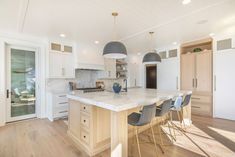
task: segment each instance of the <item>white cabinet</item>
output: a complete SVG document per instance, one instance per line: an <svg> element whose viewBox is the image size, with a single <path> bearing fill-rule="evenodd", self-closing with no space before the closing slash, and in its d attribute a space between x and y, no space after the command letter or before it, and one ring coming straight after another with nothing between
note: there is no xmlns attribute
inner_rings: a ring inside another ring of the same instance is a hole
<svg viewBox="0 0 235 157"><path fill-rule="evenodd" d="M235 63L235 49L226 49L228 50L218 51L214 53L214 117L223 118L233 120L235 120L235 99L234 95L235 83L235 75L234 71Z"/></svg>
<svg viewBox="0 0 235 157"><path fill-rule="evenodd" d="M48 107L47 110L48 119L51 121L55 120L53 119L63 118L68 116L68 100L66 96L66 93L48 93L47 104Z"/></svg>
<svg viewBox="0 0 235 157"><path fill-rule="evenodd" d="M160 90L178 90L179 88L178 81L179 83L179 58L175 57L177 58L171 58L163 60L162 61L161 63L157 64L157 88Z"/></svg>
<svg viewBox="0 0 235 157"><path fill-rule="evenodd" d="M116 59L109 59L105 58L104 60L105 64L105 69L107 79L108 78L116 78Z"/></svg>
<svg viewBox="0 0 235 157"><path fill-rule="evenodd" d="M49 60L48 77L51 78L75 78L75 70L74 57L73 48L72 46L62 45L63 44L50 43Z"/></svg>
<svg viewBox="0 0 235 157"><path fill-rule="evenodd" d="M158 50L160 57L161 55L162 61L162 62L158 64L157 65L157 89L162 90L179 90L179 84L180 80L179 75L180 77L180 70L179 72L180 66L180 60L178 56L178 47L169 47L166 49L162 49Z"/></svg>

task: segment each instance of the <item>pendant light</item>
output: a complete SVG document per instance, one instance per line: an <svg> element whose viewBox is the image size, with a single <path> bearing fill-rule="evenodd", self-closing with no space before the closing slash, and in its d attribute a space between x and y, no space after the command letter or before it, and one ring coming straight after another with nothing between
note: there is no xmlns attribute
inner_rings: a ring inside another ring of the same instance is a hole
<svg viewBox="0 0 235 157"><path fill-rule="evenodd" d="M156 63L154 62L158 63L156 62L161 62L161 58L154 48L151 50L151 51L146 54L145 55L142 62L144 63L151 62ZM153 36L154 32L149 32L149 33L151 37L152 47L153 45Z"/></svg>
<svg viewBox="0 0 235 157"><path fill-rule="evenodd" d="M109 58L120 59L125 58L127 56L127 52L126 48L124 44L118 41L116 41L116 18L118 15L117 11L116 13L115 11L114 13L112 13L113 18L114 16L114 41L112 41L106 44L103 50L103 55L105 58Z"/></svg>

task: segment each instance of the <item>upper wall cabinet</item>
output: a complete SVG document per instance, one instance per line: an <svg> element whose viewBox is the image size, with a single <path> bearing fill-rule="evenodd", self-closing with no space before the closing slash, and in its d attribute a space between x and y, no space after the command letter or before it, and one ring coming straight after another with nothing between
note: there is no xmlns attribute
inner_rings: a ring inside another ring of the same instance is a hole
<svg viewBox="0 0 235 157"><path fill-rule="evenodd" d="M68 45L67 43L67 45L59 43L53 42L51 42L50 45L50 51L57 52L69 53L73 53L73 46L72 45Z"/></svg>
<svg viewBox="0 0 235 157"><path fill-rule="evenodd" d="M75 78L75 68L74 59L73 46L59 43L52 42L50 43L49 60L49 69L48 74L49 78Z"/></svg>

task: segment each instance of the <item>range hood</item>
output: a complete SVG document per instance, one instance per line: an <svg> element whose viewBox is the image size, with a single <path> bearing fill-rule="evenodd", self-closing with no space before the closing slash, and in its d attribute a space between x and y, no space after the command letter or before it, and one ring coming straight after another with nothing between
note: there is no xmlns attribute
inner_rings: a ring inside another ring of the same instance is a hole
<svg viewBox="0 0 235 157"><path fill-rule="evenodd" d="M104 65L100 64L96 64L84 63L77 63L76 66L75 70L76 69L91 70L96 70L101 71L105 70Z"/></svg>

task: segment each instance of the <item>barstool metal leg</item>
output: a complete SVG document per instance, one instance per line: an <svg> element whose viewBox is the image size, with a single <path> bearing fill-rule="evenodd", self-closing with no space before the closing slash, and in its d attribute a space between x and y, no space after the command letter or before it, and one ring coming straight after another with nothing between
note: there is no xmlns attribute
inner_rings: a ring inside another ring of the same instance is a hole
<svg viewBox="0 0 235 157"><path fill-rule="evenodd" d="M138 149L139 157L141 157L140 145L138 135L138 128L136 128L135 133L136 133L136 137Z"/></svg>
<svg viewBox="0 0 235 157"><path fill-rule="evenodd" d="M156 142L154 134L154 131L151 123L150 122L150 126L152 133L153 139L156 152L156 157L157 157L157 149Z"/></svg>
<svg viewBox="0 0 235 157"><path fill-rule="evenodd" d="M164 153L163 144L162 136L161 133L162 135L161 131L160 124L161 123L157 124L158 129L160 138L160 142L162 143L159 144L162 151L162 153Z"/></svg>

